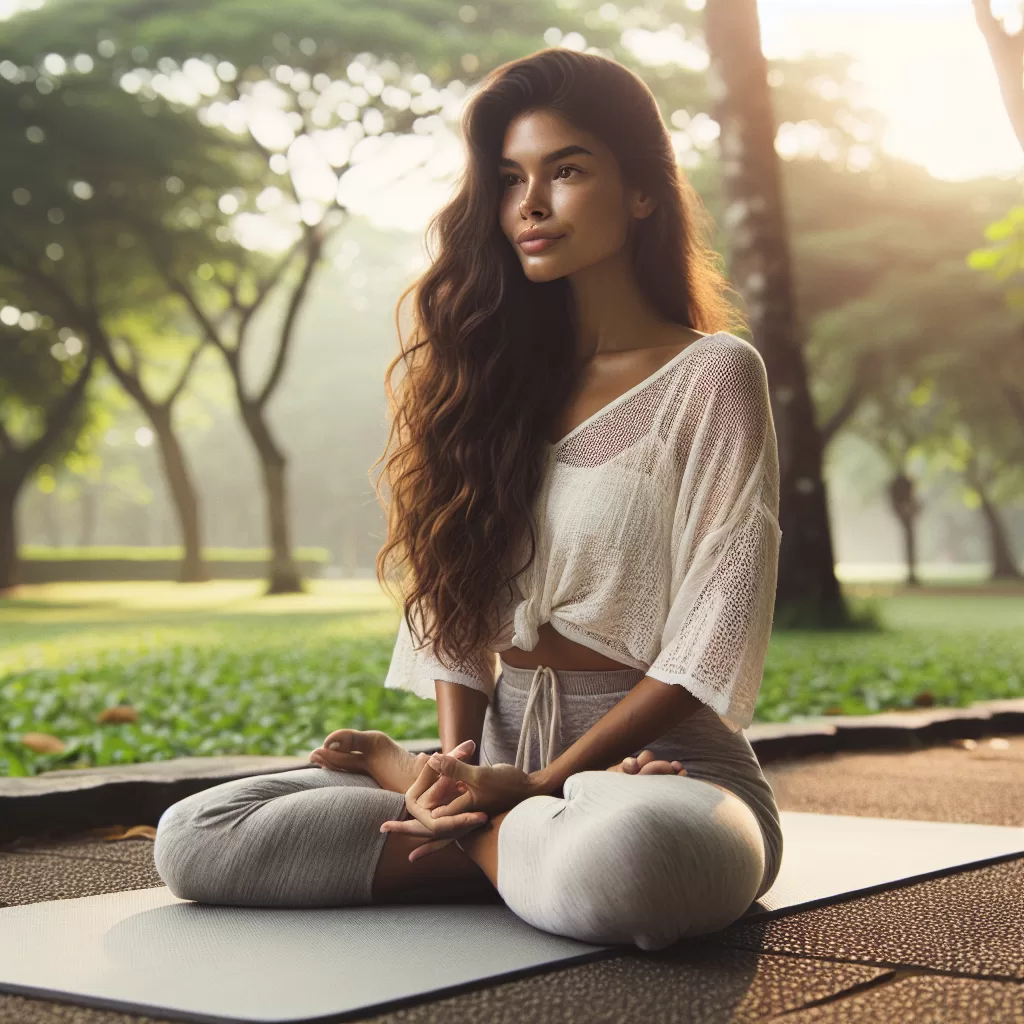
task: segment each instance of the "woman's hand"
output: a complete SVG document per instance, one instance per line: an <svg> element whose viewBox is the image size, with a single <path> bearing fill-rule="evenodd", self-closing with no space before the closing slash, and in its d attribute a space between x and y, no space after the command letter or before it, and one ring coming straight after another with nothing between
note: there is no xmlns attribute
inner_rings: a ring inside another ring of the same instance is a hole
<svg viewBox="0 0 1024 1024"><path fill-rule="evenodd" d="M467 764L448 755L434 754L427 763L442 775L464 785L466 791L446 805L437 807L431 812L434 818L481 810L493 815L511 809L523 800L538 794L540 790L534 777L512 764L501 764L486 766Z"/></svg>
<svg viewBox="0 0 1024 1024"><path fill-rule="evenodd" d="M417 779L429 756L425 753L413 755L384 732L377 730L362 731L349 729L339 729L328 735L323 744L309 755L310 762L328 770L352 772L371 776L381 788L404 795ZM436 790L431 793L432 806L447 802L463 791L454 780L439 779ZM450 750L451 757L469 758L475 749L475 741L469 738Z"/></svg>
<svg viewBox="0 0 1024 1024"><path fill-rule="evenodd" d="M411 862L435 852L488 821L488 815L479 810L434 818L433 809L445 806L450 799L462 791L457 779L440 774L427 760L423 765L419 775L405 795L406 810L411 817L401 820L384 822L379 830L385 833L396 832L434 840L418 847L409 854L408 860ZM463 763L452 757L453 762Z"/></svg>
<svg viewBox="0 0 1024 1024"><path fill-rule="evenodd" d="M686 770L678 760L669 761L663 760L655 760L653 754L650 750L646 749L635 758L627 757L619 764L609 767L607 771L619 772L632 775L641 774L668 774L687 775Z"/></svg>
<svg viewBox="0 0 1024 1024"><path fill-rule="evenodd" d="M406 806L411 816L409 820L385 822L380 831L394 831L436 839L414 850L409 857L411 861L430 854L486 822L490 815L510 809L523 800L538 793L536 784L529 774L509 764L480 767L467 764L452 756L435 754L428 759L419 778L406 794ZM465 787L465 792L448 802L433 798L434 786L441 780Z"/></svg>

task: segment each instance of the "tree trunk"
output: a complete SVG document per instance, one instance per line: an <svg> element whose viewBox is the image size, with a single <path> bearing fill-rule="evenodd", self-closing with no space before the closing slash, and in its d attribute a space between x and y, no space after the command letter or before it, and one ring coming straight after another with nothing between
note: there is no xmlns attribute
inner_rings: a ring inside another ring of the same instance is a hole
<svg viewBox="0 0 1024 1024"><path fill-rule="evenodd" d="M181 446L173 430L170 407L154 405L145 409L157 436L164 469L179 522L184 554L179 570L178 582L206 582L211 578L202 558L200 531L199 499L189 473Z"/></svg>
<svg viewBox="0 0 1024 1024"><path fill-rule="evenodd" d="M267 594L300 593L305 591L291 550L287 495L286 458L275 444L261 410L255 403L247 403L243 408L243 419L259 455L265 491L268 533L270 541L271 555Z"/></svg>
<svg viewBox="0 0 1024 1024"><path fill-rule="evenodd" d="M906 566L907 566L907 585L920 586L920 581L916 572L916 522L919 510L913 481L902 472L898 472L891 481L889 487L890 502L903 530Z"/></svg>
<svg viewBox="0 0 1024 1024"><path fill-rule="evenodd" d="M767 81L767 63L762 52L756 0L707 0L704 31L711 60L709 76L714 103L713 115L721 128L719 144L731 235L730 277L745 300L752 338L765 362L770 385L773 416L779 443L781 545L776 602L776 621L786 625L815 627L846 626L851 619L834 572L834 558L822 468L822 445L811 400L803 354L795 334L795 313L788 242L775 147L776 128Z"/></svg>
<svg viewBox="0 0 1024 1024"><path fill-rule="evenodd" d="M991 579L996 580L1004 579L1013 580L1022 580L1022 575L1016 563L1008 533L997 508L989 498L985 490L974 484L980 498L980 509L988 531L992 563Z"/></svg>
<svg viewBox="0 0 1024 1024"><path fill-rule="evenodd" d="M18 490L5 487L0 489L0 593L17 585L19 581L19 569L17 559L16 527L15 508Z"/></svg>

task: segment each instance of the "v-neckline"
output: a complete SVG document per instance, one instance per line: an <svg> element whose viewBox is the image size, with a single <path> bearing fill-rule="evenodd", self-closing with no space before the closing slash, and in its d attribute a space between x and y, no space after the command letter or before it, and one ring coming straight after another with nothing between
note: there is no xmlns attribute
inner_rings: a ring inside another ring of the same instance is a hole
<svg viewBox="0 0 1024 1024"><path fill-rule="evenodd" d="M646 378L611 400L584 420L556 442L552 443L545 439L544 444L548 449L552 451L558 448L587 426L600 417L658 379L677 363L683 356L705 340L723 332L716 332L712 334L705 334L693 341Z"/></svg>

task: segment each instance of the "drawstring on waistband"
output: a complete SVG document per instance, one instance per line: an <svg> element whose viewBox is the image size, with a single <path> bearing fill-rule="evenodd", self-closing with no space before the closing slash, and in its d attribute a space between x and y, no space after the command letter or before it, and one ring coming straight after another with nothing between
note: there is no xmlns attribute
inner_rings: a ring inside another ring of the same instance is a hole
<svg viewBox="0 0 1024 1024"><path fill-rule="evenodd" d="M528 771L532 727L535 721L541 753L541 768L545 767L557 757L559 740L561 729L561 719L558 678L554 669L542 665L537 667L532 679L521 730L515 764L521 770ZM543 750L542 693L549 692L550 716L547 750Z"/></svg>

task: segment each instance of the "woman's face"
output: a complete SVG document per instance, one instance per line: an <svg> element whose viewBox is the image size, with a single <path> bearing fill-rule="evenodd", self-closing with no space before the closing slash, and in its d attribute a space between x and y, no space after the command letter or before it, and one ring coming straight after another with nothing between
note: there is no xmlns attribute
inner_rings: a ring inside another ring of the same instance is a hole
<svg viewBox="0 0 1024 1024"><path fill-rule="evenodd" d="M501 192L499 218L502 230L519 258L528 280L539 282L557 279L598 263L619 252L625 243L631 219L648 215L653 209L652 200L642 198L639 191L625 188L617 159L598 137L574 127L551 110L541 109L522 113L510 122L505 134L499 168ZM529 229L560 237L537 248L520 243L520 235Z"/></svg>

